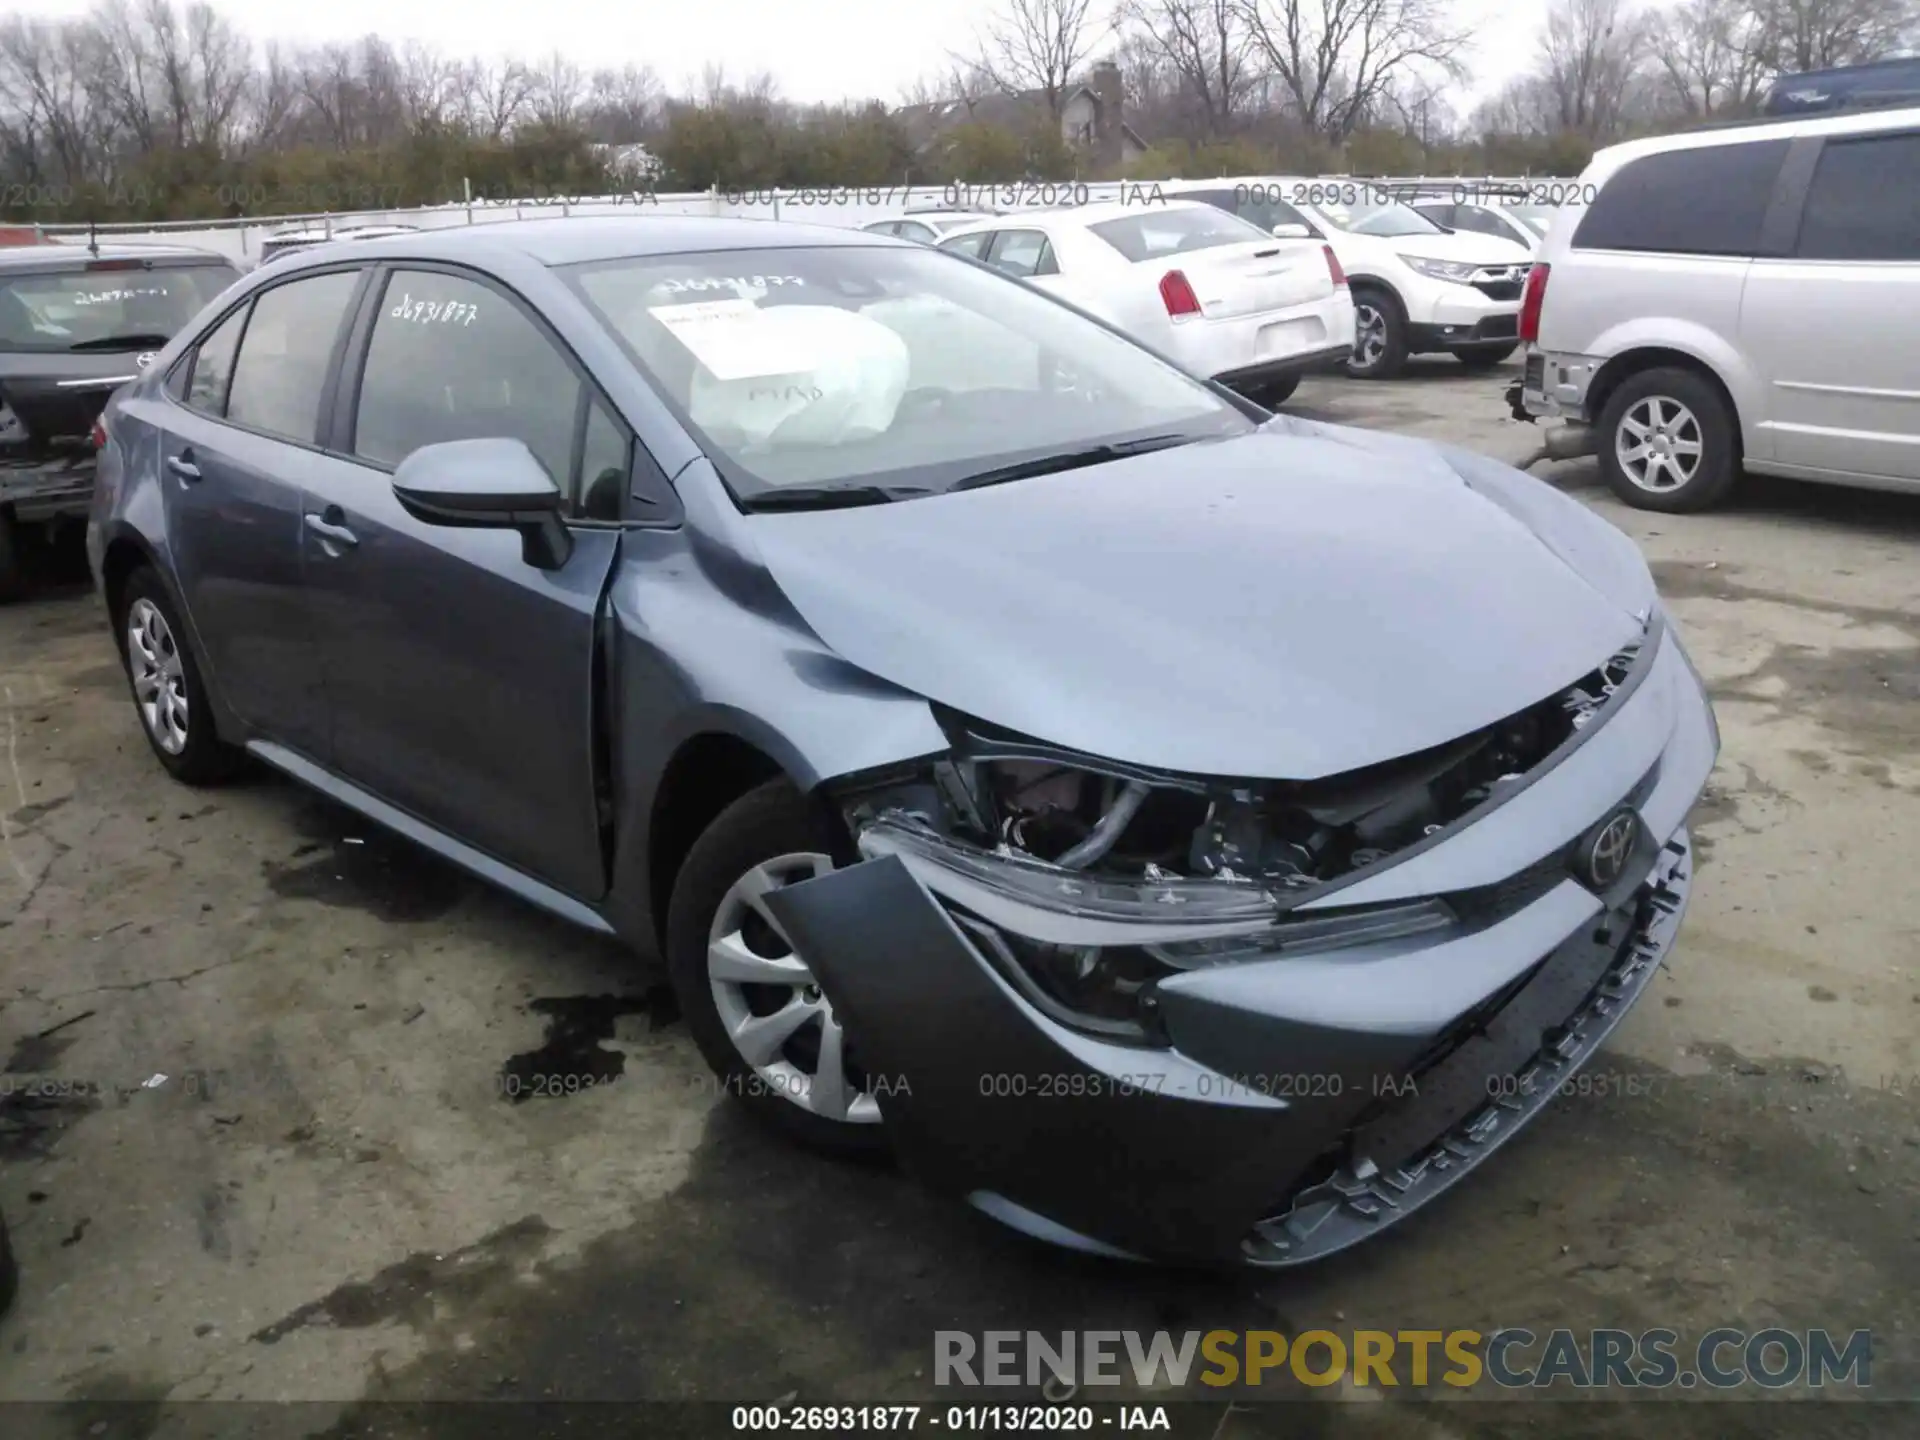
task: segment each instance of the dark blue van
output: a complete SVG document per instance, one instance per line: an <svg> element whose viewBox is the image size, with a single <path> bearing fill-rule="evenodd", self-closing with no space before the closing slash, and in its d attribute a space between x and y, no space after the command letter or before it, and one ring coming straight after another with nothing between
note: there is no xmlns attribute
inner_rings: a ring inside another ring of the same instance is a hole
<svg viewBox="0 0 1920 1440"><path fill-rule="evenodd" d="M1763 111L1770 116L1794 116L1850 109L1874 108L1904 104L1920 105L1920 57L1906 57L1871 63L1782 76L1773 85Z"/></svg>

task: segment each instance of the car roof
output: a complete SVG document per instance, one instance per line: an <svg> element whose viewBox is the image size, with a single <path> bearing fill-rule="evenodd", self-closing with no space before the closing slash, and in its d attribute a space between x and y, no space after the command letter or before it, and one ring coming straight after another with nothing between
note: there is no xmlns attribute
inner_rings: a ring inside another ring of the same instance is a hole
<svg viewBox="0 0 1920 1440"><path fill-rule="evenodd" d="M1791 139L1806 136L1843 136L1909 129L1920 124L1920 107L1850 110L1802 116L1790 116L1702 128L1626 142L1597 151L1582 179L1588 183L1601 183L1625 165L1647 155L1681 149Z"/></svg>
<svg viewBox="0 0 1920 1440"><path fill-rule="evenodd" d="M53 241L43 244L0 248L0 272L57 271L97 261L151 261L156 263L193 262L215 262L231 266L233 262L228 256L196 247L131 243L103 244L93 247L68 241Z"/></svg>
<svg viewBox="0 0 1920 1440"><path fill-rule="evenodd" d="M779 220L688 216L648 216L570 217L558 216L423 229L398 235L330 242L299 250L273 263L292 269L328 263L348 256L362 260L384 257L457 261L520 256L546 266L700 252L842 245L913 246L912 242L854 228Z"/></svg>
<svg viewBox="0 0 1920 1440"><path fill-rule="evenodd" d="M1131 202L1113 201L1021 211L990 217L950 230L942 237L942 241L981 230L1019 228L1037 222L1064 223L1083 228L1113 220L1167 210L1211 210L1215 208L1203 202L1169 198L1158 202L1135 200Z"/></svg>

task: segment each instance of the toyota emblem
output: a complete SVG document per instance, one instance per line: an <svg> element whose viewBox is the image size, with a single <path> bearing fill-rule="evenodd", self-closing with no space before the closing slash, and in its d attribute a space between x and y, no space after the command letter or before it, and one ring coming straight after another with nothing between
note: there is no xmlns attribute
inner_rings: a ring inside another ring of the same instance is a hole
<svg viewBox="0 0 1920 1440"><path fill-rule="evenodd" d="M157 357L157 352L141 352L135 356L137 366L144 369L149 366Z"/></svg>
<svg viewBox="0 0 1920 1440"><path fill-rule="evenodd" d="M1607 890L1621 878L1633 850L1637 830L1636 817L1631 809L1622 809L1611 816L1595 831L1586 846L1583 861L1586 877L1595 889Z"/></svg>

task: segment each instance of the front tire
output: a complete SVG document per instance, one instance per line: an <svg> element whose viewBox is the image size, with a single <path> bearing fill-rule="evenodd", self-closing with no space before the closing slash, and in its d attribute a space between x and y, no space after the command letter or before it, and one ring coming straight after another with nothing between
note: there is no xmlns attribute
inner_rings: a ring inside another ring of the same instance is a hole
<svg viewBox="0 0 1920 1440"><path fill-rule="evenodd" d="M1665 366L1635 374L1615 388L1602 410L1598 449L1603 478L1618 497L1632 507L1666 513L1703 511L1725 499L1739 476L1741 461L1739 434L1734 413L1716 386L1695 371Z"/></svg>
<svg viewBox="0 0 1920 1440"><path fill-rule="evenodd" d="M245 754L217 736L205 685L172 602L154 571L144 566L127 578L115 629L140 725L157 759L173 778L191 786L212 785L230 778L242 768Z"/></svg>
<svg viewBox="0 0 1920 1440"><path fill-rule="evenodd" d="M1408 359L1407 322L1397 297L1384 290L1368 286L1354 290L1356 316L1355 347L1346 364L1347 373L1355 379L1391 379L1399 374Z"/></svg>
<svg viewBox="0 0 1920 1440"><path fill-rule="evenodd" d="M809 1148L833 1155L872 1155L888 1147L877 1102L828 998L760 900L767 890L821 876L835 868L836 840L795 789L783 779L758 788L730 805L693 844L675 880L667 918L666 957L673 988L693 1038L724 1089L744 1102L757 1119Z"/></svg>

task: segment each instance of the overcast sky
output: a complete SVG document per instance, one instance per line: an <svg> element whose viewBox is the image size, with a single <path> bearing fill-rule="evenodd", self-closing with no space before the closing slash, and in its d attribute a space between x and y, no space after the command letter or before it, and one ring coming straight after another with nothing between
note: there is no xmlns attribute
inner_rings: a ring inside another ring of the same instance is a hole
<svg viewBox="0 0 1920 1440"><path fill-rule="evenodd" d="M991 0L699 0L663 4L656 0L471 0L224 0L214 2L256 38L308 43L349 40L374 31L397 44L412 37L454 54L535 58L556 47L587 69L633 61L649 65L675 90L717 61L736 79L764 70L775 76L785 97L802 103L872 95L893 102L915 79L941 69L948 51L971 49L971 36L993 11ZM1462 15L1477 29L1473 86L1456 101L1462 111L1527 67L1548 0L1459 0ZM75 16L90 8L86 0L15 0L10 11Z"/></svg>

